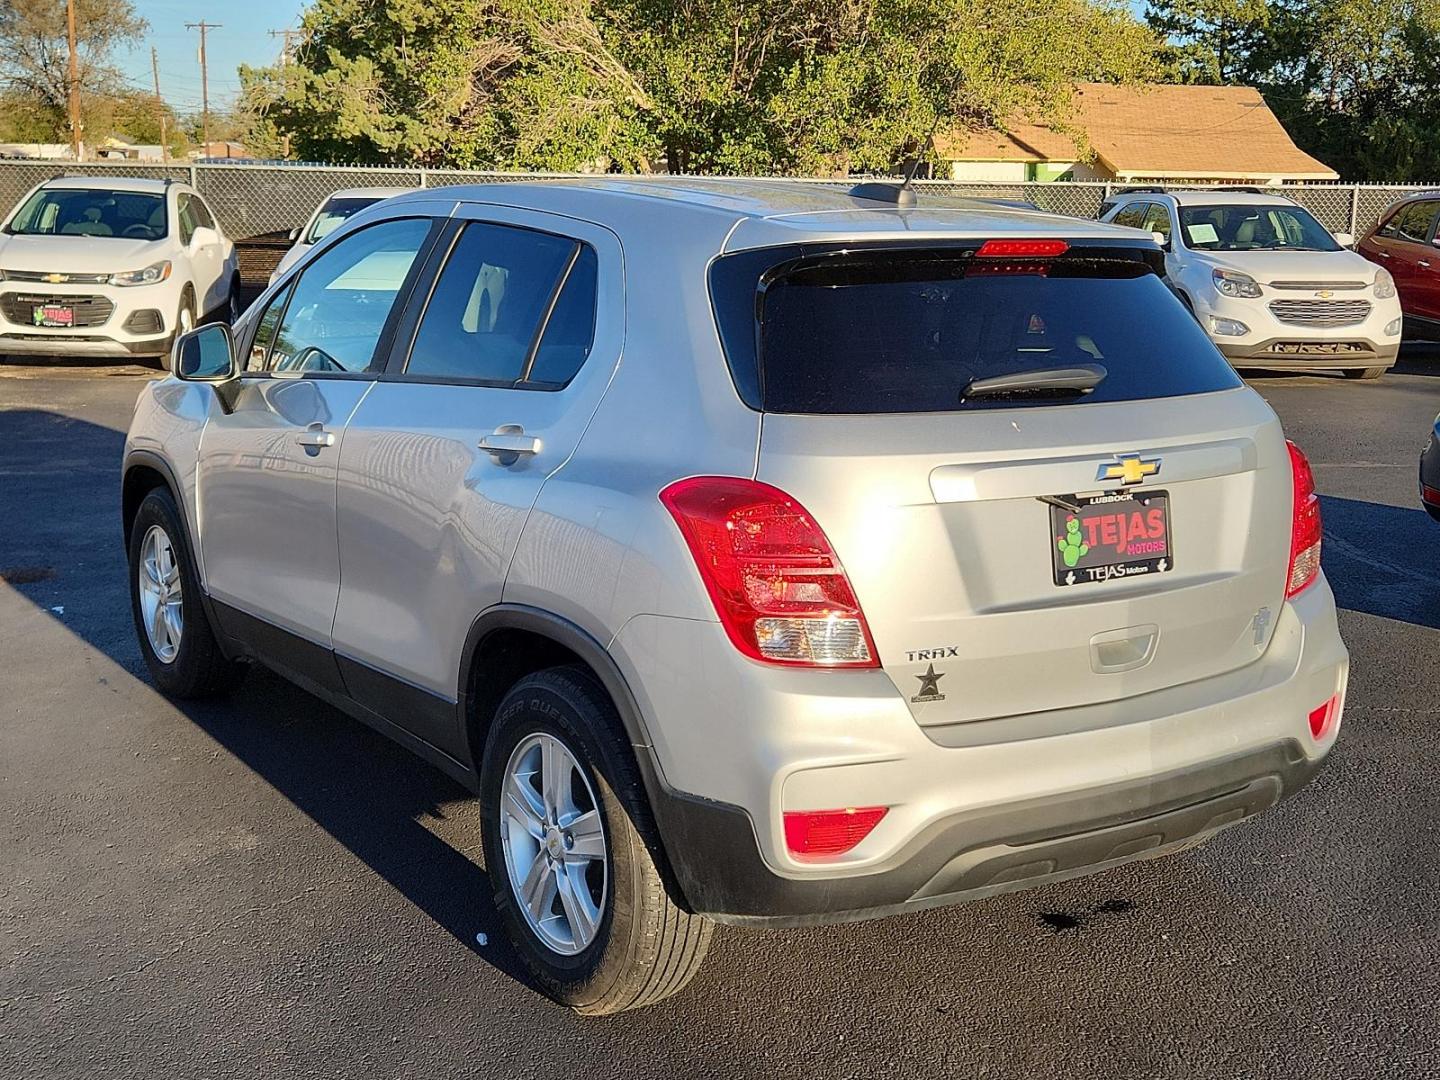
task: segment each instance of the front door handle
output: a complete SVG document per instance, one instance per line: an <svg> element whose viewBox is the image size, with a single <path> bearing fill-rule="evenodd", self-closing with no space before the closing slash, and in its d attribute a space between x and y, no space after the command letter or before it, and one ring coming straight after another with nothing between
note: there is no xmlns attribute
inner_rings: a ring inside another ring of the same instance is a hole
<svg viewBox="0 0 1440 1080"><path fill-rule="evenodd" d="M335 442L335 433L326 430L319 424L312 424L305 431L298 434L295 439L296 443L303 447L315 449L334 446Z"/></svg>
<svg viewBox="0 0 1440 1080"><path fill-rule="evenodd" d="M498 463L506 465L512 464L522 455L535 455L541 450L542 442L539 437L524 434L522 426L517 424L507 424L499 426L494 433L481 437L478 443L479 448L491 454Z"/></svg>
<svg viewBox="0 0 1440 1080"><path fill-rule="evenodd" d="M1428 260L1419 260L1418 265L1423 268L1427 268L1428 269L1431 265Z"/></svg>

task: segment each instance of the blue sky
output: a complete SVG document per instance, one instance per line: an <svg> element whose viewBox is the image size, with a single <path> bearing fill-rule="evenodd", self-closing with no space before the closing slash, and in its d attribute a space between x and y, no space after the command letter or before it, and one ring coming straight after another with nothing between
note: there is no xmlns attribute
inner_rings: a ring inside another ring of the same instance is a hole
<svg viewBox="0 0 1440 1080"><path fill-rule="evenodd" d="M150 25L144 39L131 51L117 55L116 61L131 83L148 90L152 85L150 50L152 44L158 52L162 96L180 113L199 112L201 100L201 79L198 61L198 31L185 30L185 23L203 21L222 25L207 34L211 109L228 105L240 88L236 70L239 64L266 65L278 58L282 41L269 36L267 31L298 27L304 0L156 0L133 0L136 10Z"/></svg>

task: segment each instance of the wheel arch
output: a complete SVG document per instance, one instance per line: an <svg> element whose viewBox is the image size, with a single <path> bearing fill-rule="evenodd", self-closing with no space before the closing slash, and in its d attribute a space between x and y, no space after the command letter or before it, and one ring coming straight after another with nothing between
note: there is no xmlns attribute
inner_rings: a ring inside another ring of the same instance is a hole
<svg viewBox="0 0 1440 1080"><path fill-rule="evenodd" d="M642 712L621 669L603 644L576 623L542 609L516 604L500 604L477 616L466 639L459 672L457 709L470 758L470 773L477 790L489 726L503 697L519 679L532 672L559 665L581 664L594 674L608 694L625 729L625 736L640 776L662 845L656 861L676 902L693 911L690 895L699 895L686 855L688 835L692 827L681 805L695 800L674 791L664 780L655 757Z"/></svg>
<svg viewBox="0 0 1440 1080"><path fill-rule="evenodd" d="M189 520L181 488L173 470L167 461L158 455L144 450L133 450L126 458L122 475L122 541L128 543L131 526L142 502L148 493L158 487L166 487L181 512L182 524L189 531Z"/></svg>
<svg viewBox="0 0 1440 1080"><path fill-rule="evenodd" d="M523 676L545 668L578 663L588 668L604 686L624 724L626 738L635 752L648 786L653 775L649 738L637 702L615 660L598 640L570 620L529 605L501 604L486 610L474 620L462 651L457 694L458 711L477 776L490 723L505 693Z"/></svg>

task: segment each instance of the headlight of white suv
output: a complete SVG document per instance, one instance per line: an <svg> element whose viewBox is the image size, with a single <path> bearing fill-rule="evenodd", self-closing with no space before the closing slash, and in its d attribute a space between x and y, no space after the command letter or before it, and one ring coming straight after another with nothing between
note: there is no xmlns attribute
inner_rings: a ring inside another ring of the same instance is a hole
<svg viewBox="0 0 1440 1080"><path fill-rule="evenodd" d="M141 270L117 273L110 276L109 283L116 286L136 286L153 284L163 282L171 276L172 266L170 260L163 260Z"/></svg>
<svg viewBox="0 0 1440 1080"><path fill-rule="evenodd" d="M1374 283L1374 297L1381 299L1394 298L1397 293L1393 278L1389 271L1383 268L1378 268Z"/></svg>
<svg viewBox="0 0 1440 1080"><path fill-rule="evenodd" d="M1226 296L1240 298L1257 298L1262 295L1260 286L1251 276L1235 271L1219 268L1212 270L1212 280L1217 291Z"/></svg>

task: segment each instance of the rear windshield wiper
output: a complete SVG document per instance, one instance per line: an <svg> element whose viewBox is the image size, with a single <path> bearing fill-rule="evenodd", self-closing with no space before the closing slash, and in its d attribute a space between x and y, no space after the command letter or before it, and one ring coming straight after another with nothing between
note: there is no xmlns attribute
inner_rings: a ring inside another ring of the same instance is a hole
<svg viewBox="0 0 1440 1080"><path fill-rule="evenodd" d="M978 397L1034 394L1039 395L1071 394L1082 395L1093 391L1109 373L1100 364L1083 364L1073 366L1016 372L971 380L960 393L961 401Z"/></svg>

